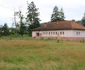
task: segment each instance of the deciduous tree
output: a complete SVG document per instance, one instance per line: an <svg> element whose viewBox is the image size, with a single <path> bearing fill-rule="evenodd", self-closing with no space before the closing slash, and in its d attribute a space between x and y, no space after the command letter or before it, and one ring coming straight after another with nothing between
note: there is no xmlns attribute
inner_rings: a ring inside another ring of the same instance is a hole
<svg viewBox="0 0 85 70"><path fill-rule="evenodd" d="M8 36L9 34L9 29L7 24L6 22L2 28L2 33L4 36Z"/></svg>
<svg viewBox="0 0 85 70"><path fill-rule="evenodd" d="M19 20L20 18L19 24L20 22L19 33L23 36L24 35L26 30L25 23L23 22L23 18L24 18L21 11L19 11Z"/></svg>

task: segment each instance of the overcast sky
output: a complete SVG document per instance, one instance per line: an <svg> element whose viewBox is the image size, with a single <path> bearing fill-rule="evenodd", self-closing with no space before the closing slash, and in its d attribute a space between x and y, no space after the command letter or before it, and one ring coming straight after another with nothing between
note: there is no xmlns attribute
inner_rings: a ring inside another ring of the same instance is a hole
<svg viewBox="0 0 85 70"><path fill-rule="evenodd" d="M66 18L64 19L69 20L73 20L71 19L80 20L81 19L85 11L85 1L83 0L28 0L29 4L31 1L35 1L33 2L35 3L37 8L39 8L40 16L39 16L41 20L41 22L48 22L50 19L54 6L56 5L60 8L58 9L63 8L64 10L65 16ZM25 15L27 6L27 0L0 0L0 25L3 25L6 21L10 27L12 24L11 24L13 21L13 17L14 7L16 12L17 11L18 11L19 8L22 10L24 15Z"/></svg>

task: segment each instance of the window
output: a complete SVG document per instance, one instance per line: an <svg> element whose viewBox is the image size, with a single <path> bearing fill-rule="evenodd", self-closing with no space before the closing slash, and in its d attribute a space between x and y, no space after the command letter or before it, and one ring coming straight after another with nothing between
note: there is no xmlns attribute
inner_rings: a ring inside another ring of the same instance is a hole
<svg viewBox="0 0 85 70"><path fill-rule="evenodd" d="M76 35L80 35L80 32L76 32Z"/></svg>
<svg viewBox="0 0 85 70"><path fill-rule="evenodd" d="M64 36L64 31L63 34Z"/></svg>
<svg viewBox="0 0 85 70"><path fill-rule="evenodd" d="M60 36L62 33L63 32L60 32Z"/></svg>
<svg viewBox="0 0 85 70"><path fill-rule="evenodd" d="M64 32L60 32L60 35L64 35Z"/></svg>
<svg viewBox="0 0 85 70"><path fill-rule="evenodd" d="M49 34L50 36L50 31Z"/></svg>
<svg viewBox="0 0 85 70"><path fill-rule="evenodd" d="M39 33L36 33L37 36L39 36Z"/></svg>
<svg viewBox="0 0 85 70"><path fill-rule="evenodd" d="M57 31L56 34L57 36Z"/></svg>
<svg viewBox="0 0 85 70"><path fill-rule="evenodd" d="M52 31L51 34L52 36Z"/></svg>

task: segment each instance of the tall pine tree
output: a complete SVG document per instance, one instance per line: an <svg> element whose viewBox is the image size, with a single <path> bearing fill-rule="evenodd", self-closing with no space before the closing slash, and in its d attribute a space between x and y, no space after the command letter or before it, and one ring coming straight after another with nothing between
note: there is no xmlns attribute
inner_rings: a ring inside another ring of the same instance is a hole
<svg viewBox="0 0 85 70"><path fill-rule="evenodd" d="M63 8L61 8L60 12L57 6L55 6L53 10L53 12L51 16L51 22L62 21L64 20L65 16L64 15Z"/></svg>
<svg viewBox="0 0 85 70"><path fill-rule="evenodd" d="M51 22L59 21L60 20L59 15L59 11L57 6L55 6L53 10L53 12L51 16Z"/></svg>
<svg viewBox="0 0 85 70"><path fill-rule="evenodd" d="M84 15L81 20L82 21L82 25L85 26L85 13L84 11Z"/></svg>
<svg viewBox="0 0 85 70"><path fill-rule="evenodd" d="M32 31L31 30L40 26L40 22L39 15L38 8L36 8L36 4L35 6L34 2L29 3L31 4L27 3L27 15L26 22L29 26L29 30L27 31L29 31L29 35L33 34L32 33Z"/></svg>
<svg viewBox="0 0 85 70"><path fill-rule="evenodd" d="M63 21L65 17L64 14L63 8L62 7L59 13L60 20Z"/></svg>

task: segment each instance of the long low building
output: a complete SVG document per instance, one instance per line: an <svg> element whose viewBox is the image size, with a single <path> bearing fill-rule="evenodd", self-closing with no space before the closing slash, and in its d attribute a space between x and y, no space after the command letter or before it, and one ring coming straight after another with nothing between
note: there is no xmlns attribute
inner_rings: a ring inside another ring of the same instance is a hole
<svg viewBox="0 0 85 70"><path fill-rule="evenodd" d="M42 26L32 30L32 37L35 38L47 38L58 39L59 38L65 40L85 40L85 27L81 25L80 24L75 22L75 20L71 20L73 21L62 21L54 22L44 23L44 26Z"/></svg>

